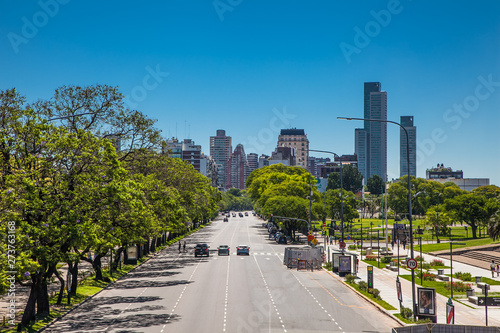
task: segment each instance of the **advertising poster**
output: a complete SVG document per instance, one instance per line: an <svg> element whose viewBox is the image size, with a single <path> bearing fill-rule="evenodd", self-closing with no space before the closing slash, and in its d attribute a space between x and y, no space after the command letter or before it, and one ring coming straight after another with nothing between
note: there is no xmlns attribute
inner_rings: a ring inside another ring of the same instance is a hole
<svg viewBox="0 0 500 333"><path fill-rule="evenodd" d="M418 315L429 315L433 316L436 315L435 289L431 288L417 288L418 308Z"/></svg>
<svg viewBox="0 0 500 333"><path fill-rule="evenodd" d="M351 272L351 256L339 256L339 272Z"/></svg>

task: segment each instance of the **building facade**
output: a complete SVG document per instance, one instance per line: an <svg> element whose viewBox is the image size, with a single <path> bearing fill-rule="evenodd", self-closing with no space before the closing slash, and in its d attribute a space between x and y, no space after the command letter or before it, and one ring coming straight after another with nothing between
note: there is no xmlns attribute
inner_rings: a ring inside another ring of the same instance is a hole
<svg viewBox="0 0 500 333"><path fill-rule="evenodd" d="M408 133L408 141L409 145L407 147L407 137L404 130L401 127L400 132L400 177L408 174L408 161L407 148L409 148L410 175L415 177L417 176L416 171L416 128L414 125L414 116L400 116L400 124L405 128Z"/></svg>
<svg viewBox="0 0 500 333"><path fill-rule="evenodd" d="M259 159L258 154L254 153L249 153L248 155L247 153L248 170L248 174L247 179L250 174L253 171L259 168Z"/></svg>
<svg viewBox="0 0 500 333"><path fill-rule="evenodd" d="M269 162L270 165L274 164L278 164L281 163L287 166L293 166L297 165L296 163L295 148L291 147L284 146L280 147L277 147L273 153Z"/></svg>
<svg viewBox="0 0 500 333"><path fill-rule="evenodd" d="M232 144L232 139L230 136L226 136L225 130L217 130L216 136L210 136L210 154L214 160L217 165L218 173L219 188L226 189L231 187L231 166Z"/></svg>
<svg viewBox="0 0 500 333"><path fill-rule="evenodd" d="M177 138L166 139L166 145L163 149L163 152L168 154L168 156L175 158L179 158L186 162L191 164L197 172L201 172L200 166L201 166L200 160L201 158L201 146L196 144L190 139L186 139L183 141L179 142Z"/></svg>
<svg viewBox="0 0 500 333"><path fill-rule="evenodd" d="M200 160L200 173L204 175L210 179L211 181L211 186L216 187L216 188L219 186L218 171L216 162L215 162L211 156L207 156L203 154L202 153Z"/></svg>
<svg viewBox="0 0 500 333"><path fill-rule="evenodd" d="M278 142L277 147L290 147L295 148L296 165L308 169L309 151L309 142L305 133L304 129L282 129L278 138Z"/></svg>
<svg viewBox="0 0 500 333"><path fill-rule="evenodd" d="M428 180L445 179L463 179L463 171L461 170L454 170L453 171L451 167L444 167L444 165L438 163L436 167L429 169L426 170L426 179Z"/></svg>
<svg viewBox="0 0 500 333"><path fill-rule="evenodd" d="M245 152L242 144L238 144L235 149L232 155L231 160L231 188L246 189L245 185L248 174L248 165Z"/></svg>
<svg viewBox="0 0 500 333"><path fill-rule="evenodd" d="M363 175L365 183L373 175L378 175L384 180L386 180L387 172L387 123L383 122L364 121L364 128L359 128L355 130L355 150L359 163L359 170ZM381 86L380 82L364 82L364 118L369 119L387 121L387 93L381 90Z"/></svg>

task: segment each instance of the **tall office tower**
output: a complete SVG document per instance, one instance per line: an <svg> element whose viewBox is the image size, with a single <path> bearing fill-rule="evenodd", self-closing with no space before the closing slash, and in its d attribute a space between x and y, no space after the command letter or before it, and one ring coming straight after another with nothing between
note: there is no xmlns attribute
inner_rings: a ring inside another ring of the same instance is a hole
<svg viewBox="0 0 500 333"><path fill-rule="evenodd" d="M248 155L247 153L248 171L248 175L250 175L250 173L258 168L259 166L258 160L259 160L258 154L254 153L249 153Z"/></svg>
<svg viewBox="0 0 500 333"><path fill-rule="evenodd" d="M244 149L242 144L238 144L235 149L231 159L231 188L245 189L245 184L248 174L248 165L245 154Z"/></svg>
<svg viewBox="0 0 500 333"><path fill-rule="evenodd" d="M355 152L358 157L360 171L363 175L365 184L372 175L376 174L386 181L387 169L387 123L383 122L364 121L364 128L355 130ZM380 90L382 85L378 82L364 82L364 118L368 119L387 120L387 93Z"/></svg>
<svg viewBox="0 0 500 333"><path fill-rule="evenodd" d="M305 133L304 129L282 129L280 134L278 138L278 142L277 147L290 147L295 148L296 165L300 166L308 170L309 150L309 142Z"/></svg>
<svg viewBox="0 0 500 333"><path fill-rule="evenodd" d="M217 130L216 136L210 136L210 154L215 161L217 165L219 175L218 179L220 188L231 188L231 166L230 161L232 153L232 141L230 136L226 136L225 130Z"/></svg>
<svg viewBox="0 0 500 333"><path fill-rule="evenodd" d="M406 129L408 133L409 151L410 175L416 177L416 128L413 122L415 117L411 116L401 116L400 121L401 125ZM401 127L400 132L400 177L408 174L407 145L407 138L405 132Z"/></svg>
<svg viewBox="0 0 500 333"><path fill-rule="evenodd" d="M261 167L269 166L269 160L270 156L263 154L260 156L259 157L258 164L258 168L263 168Z"/></svg>

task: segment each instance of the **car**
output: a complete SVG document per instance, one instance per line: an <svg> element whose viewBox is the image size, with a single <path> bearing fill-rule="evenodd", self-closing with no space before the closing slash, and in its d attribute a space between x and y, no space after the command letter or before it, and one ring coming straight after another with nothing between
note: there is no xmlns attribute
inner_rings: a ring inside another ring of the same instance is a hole
<svg viewBox="0 0 500 333"><path fill-rule="evenodd" d="M232 216L235 217L236 217L236 213L233 213Z"/></svg>
<svg viewBox="0 0 500 333"><path fill-rule="evenodd" d="M243 213L240 212L239 215L239 217L243 217Z"/></svg>
<svg viewBox="0 0 500 333"><path fill-rule="evenodd" d="M205 243L200 243L196 245L194 251L195 257L200 256L206 255L208 258L209 254L209 246Z"/></svg>
<svg viewBox="0 0 500 333"><path fill-rule="evenodd" d="M245 245L239 245L236 250L237 255L249 255L250 249L250 247Z"/></svg>
<svg viewBox="0 0 500 333"><path fill-rule="evenodd" d="M245 212L244 215L247 216L248 216L248 212Z"/></svg>
<svg viewBox="0 0 500 333"><path fill-rule="evenodd" d="M230 255L230 247L227 245L220 245L218 248L218 255L227 254L225 255Z"/></svg>
<svg viewBox="0 0 500 333"><path fill-rule="evenodd" d="M226 217L224 217L223 222L228 222L228 218Z"/></svg>

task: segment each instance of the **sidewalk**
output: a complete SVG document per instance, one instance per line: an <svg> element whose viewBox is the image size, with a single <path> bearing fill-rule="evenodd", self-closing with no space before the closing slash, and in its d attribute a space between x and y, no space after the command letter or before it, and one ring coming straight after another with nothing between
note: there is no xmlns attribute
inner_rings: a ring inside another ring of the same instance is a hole
<svg viewBox="0 0 500 333"><path fill-rule="evenodd" d="M392 314L400 312L396 289L396 279L399 273L385 269L374 267L374 288L380 290L380 295L382 299L396 308L397 310L387 311ZM468 301L463 295L461 299L455 297L453 303L455 306L455 324L485 326L485 307L476 305ZM467 272L474 276L492 277L490 271L472 266L455 261L453 261L453 272ZM437 317L437 323L446 323L446 304L449 298L436 293ZM403 307L412 308L412 293L411 289L412 283L406 279L400 278L401 286L403 297ZM488 326L500 326L500 307L488 306ZM362 281L367 281L367 268L368 264L360 260L358 276ZM450 261L442 258L423 253L424 261L430 262L436 258L444 262L445 266L450 266ZM406 270L400 265L400 275L407 275L411 274L410 270ZM491 286L490 292L500 292L500 285ZM474 285L474 289L476 296L481 295L481 290L475 287L475 283L470 283ZM402 256L410 252L408 249L404 250L401 246L400 255ZM338 244L327 245L328 248L338 250ZM450 274L451 268L444 269L444 274ZM414 257L420 254L414 249ZM415 288L420 287L416 283ZM499 276L494 278L500 280Z"/></svg>

